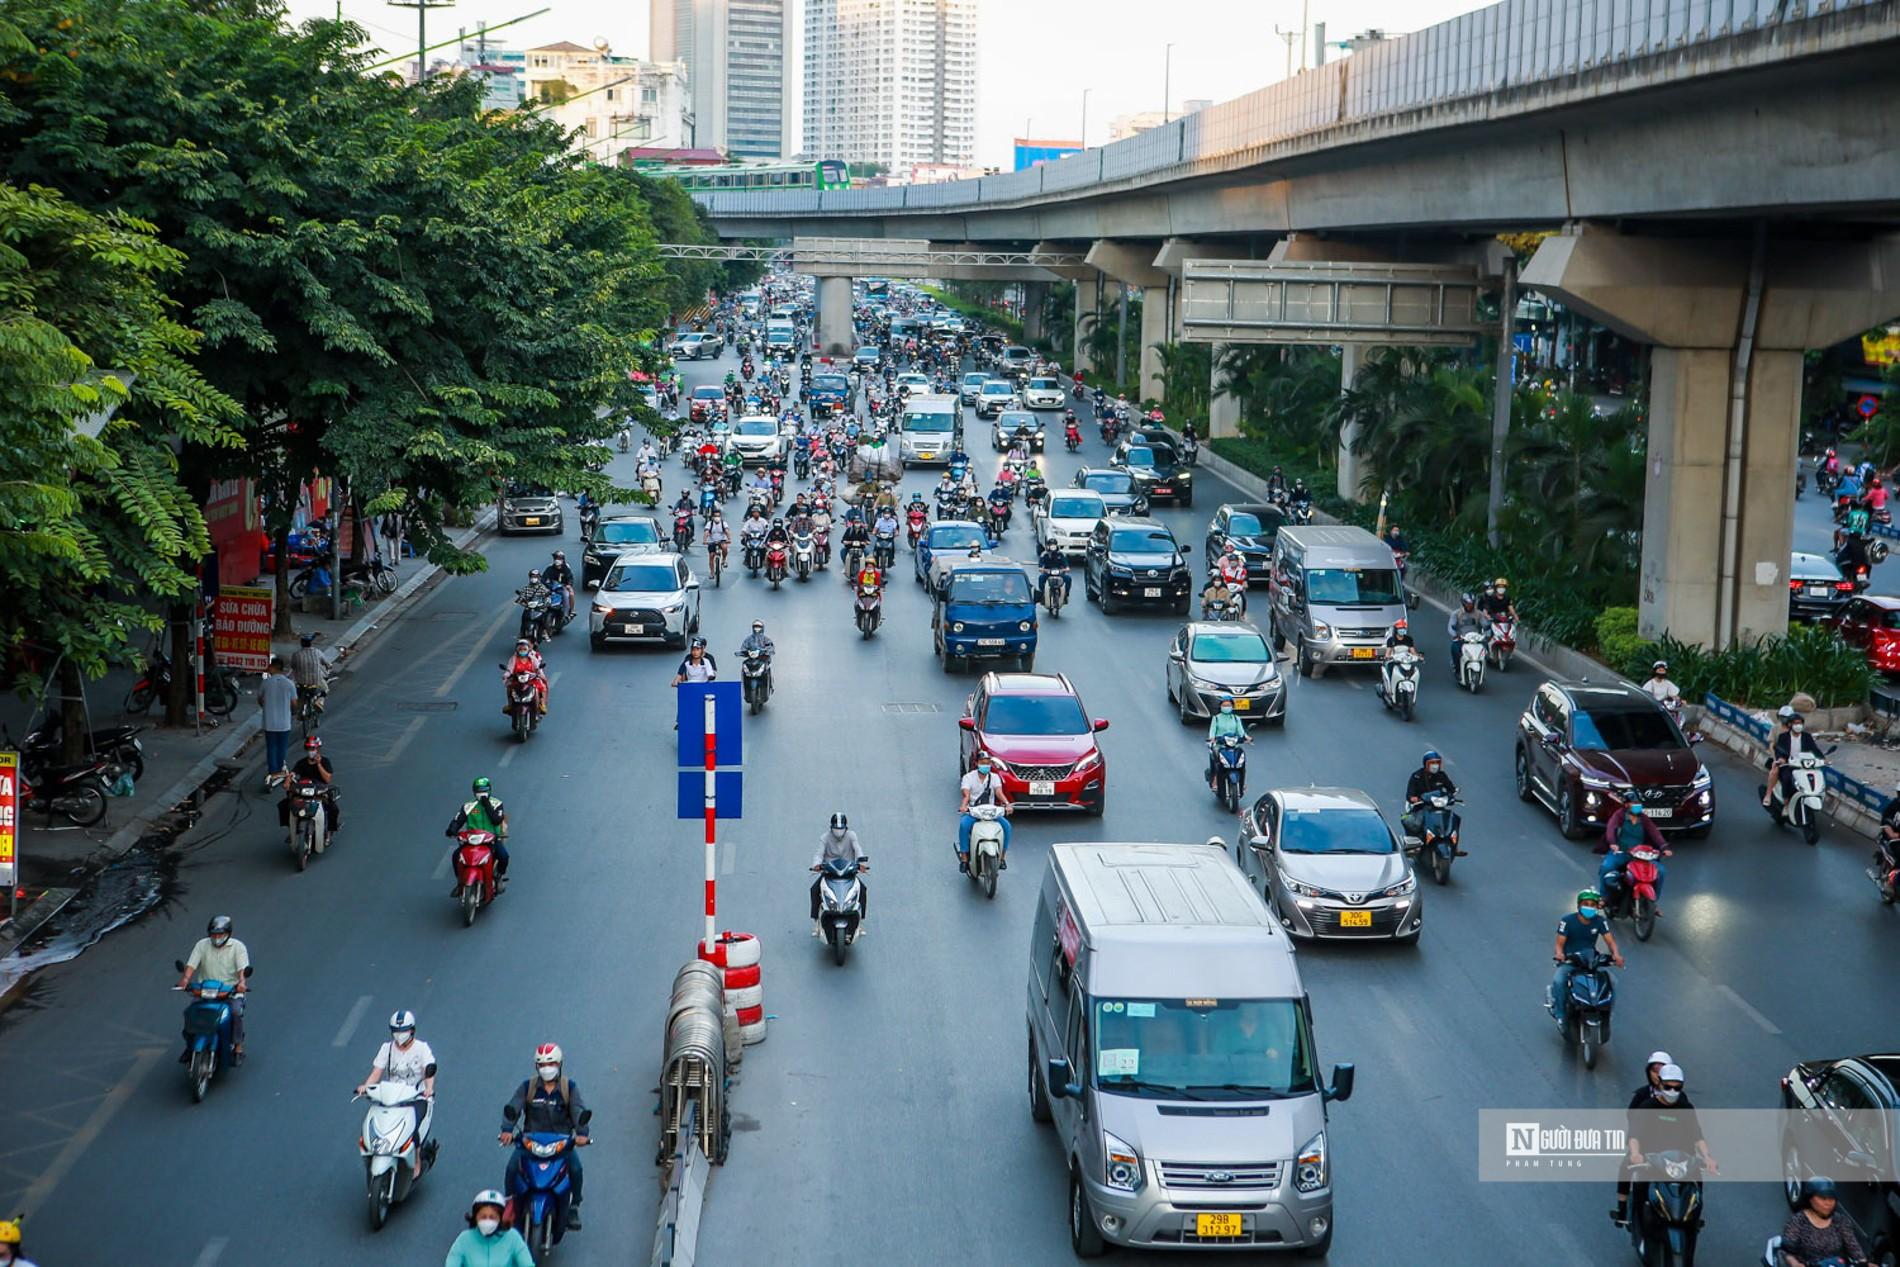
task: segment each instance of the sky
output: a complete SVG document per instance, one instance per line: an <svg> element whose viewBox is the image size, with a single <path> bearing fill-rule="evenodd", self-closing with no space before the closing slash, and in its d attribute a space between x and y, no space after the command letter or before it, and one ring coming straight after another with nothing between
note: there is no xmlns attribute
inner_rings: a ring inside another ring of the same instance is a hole
<svg viewBox="0 0 1900 1267"><path fill-rule="evenodd" d="M1326 24L1329 42L1371 28L1402 34L1484 6L1481 0L1143 0L980 0L978 164L1009 168L1013 137L1072 140L1080 135L1085 90L1089 143L1104 143L1112 117L1200 98L1225 101L1286 77L1287 43L1274 32L1299 30L1303 21ZM463 0L428 13L431 44L485 20L491 27L547 5L549 12L512 27L495 37L521 48L567 40L586 45L604 36L617 54L646 57L649 43L649 0ZM415 9L391 7L380 0L342 0L342 11L393 54L415 46ZM292 19L334 15L336 0L288 0Z"/></svg>

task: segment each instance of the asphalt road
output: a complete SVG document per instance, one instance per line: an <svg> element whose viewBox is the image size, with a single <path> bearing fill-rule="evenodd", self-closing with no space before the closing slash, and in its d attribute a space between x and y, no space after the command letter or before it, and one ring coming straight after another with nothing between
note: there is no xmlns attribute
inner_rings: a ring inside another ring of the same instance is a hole
<svg viewBox="0 0 1900 1267"><path fill-rule="evenodd" d="M645 1261L656 1193L654 1096L667 985L700 931L701 829L673 819L672 651L592 652L572 633L552 646L553 715L529 745L508 739L494 667L512 636L511 589L553 542L493 540L488 574L446 582L359 658L325 732L347 796L345 834L305 875L294 874L255 769L211 807L168 906L39 979L31 1004L1 1019L0 1210L32 1209L28 1247L41 1265L427 1263L444 1253L470 1194L502 1178L497 1111L540 1041L559 1040L596 1113L585 1229L555 1254L573 1265ZM720 861L721 924L761 935L769 1041L749 1050L734 1100L739 1134L710 1191L702 1263L1059 1263L1068 1261L1061 1155L1024 1105L1023 992L1034 887L1050 843L1078 839L1197 841L1235 829L1199 781L1204 748L1166 704L1161 669L1171 615L1103 615L1081 602L1043 628L1038 668L1070 674L1091 713L1110 718L1106 818L1020 816L1000 893L986 903L953 867L957 714L974 678L944 676L929 652L927 603L908 579L892 585L883 633L860 642L840 576L772 591L739 575L704 593L705 630L724 667L755 616L778 641L777 696L746 728L747 818L726 828ZM1442 749L1466 797L1466 857L1446 890L1429 887L1421 947L1327 946L1302 953L1324 1063L1356 1061L1359 1090L1333 1113L1338 1264L1614 1262L1629 1251L1606 1219L1607 1185L1481 1185L1475 1180L1479 1107L1621 1106L1653 1046L1674 1052L1701 1107L1767 1106L1793 1060L1889 1048L1894 988L1880 974L1896 932L1863 875L1864 844L1841 836L1808 850L1751 806L1755 774L1711 750L1722 814L1713 838L1677 850L1657 937L1627 949L1613 1042L1594 1073L1566 1054L1542 1006L1553 923L1594 873L1595 857L1510 792L1512 728L1538 673L1522 662L1476 697L1454 692L1443 666L1442 618L1417 621L1430 672L1412 725L1381 709L1363 676L1297 681L1286 729L1258 734L1250 788L1309 783L1361 785L1392 807L1425 746ZM438 1168L379 1235L366 1230L351 1093L396 1007L414 1008L441 1062ZM233 914L258 966L249 1060L194 1108L178 1065L172 965L216 912ZM467 931L449 899L442 826L476 773L492 775L514 819L514 886ZM807 934L805 866L828 812L845 809L872 854L872 933L838 969ZM1725 1185L1709 1191L1704 1262L1745 1263L1786 1216L1776 1189ZM1203 472L1194 509L1159 515L1196 544L1225 488ZM1077 464L1057 447L1044 461L1058 485ZM1026 558L1030 539L1020 519L1007 544ZM996 464L973 430L979 469ZM1091 429L1081 459L1104 458ZM698 363L689 384L726 369Z"/></svg>

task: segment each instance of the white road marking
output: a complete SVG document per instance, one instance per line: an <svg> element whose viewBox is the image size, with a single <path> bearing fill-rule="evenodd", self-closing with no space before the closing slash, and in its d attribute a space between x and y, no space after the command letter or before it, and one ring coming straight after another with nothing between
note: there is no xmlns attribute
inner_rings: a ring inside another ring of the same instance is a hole
<svg viewBox="0 0 1900 1267"><path fill-rule="evenodd" d="M357 1027L367 1011L373 996L363 995L354 1003L332 1041L333 1048L344 1048L352 1038Z"/></svg>
<svg viewBox="0 0 1900 1267"><path fill-rule="evenodd" d="M209 1240L195 1262L193 1267L215 1267L229 1243L229 1237L217 1237Z"/></svg>
<svg viewBox="0 0 1900 1267"><path fill-rule="evenodd" d="M437 698L446 697L477 658L484 653L498 630L514 613L511 608L504 608L484 631L478 636L470 650L434 693Z"/></svg>
<svg viewBox="0 0 1900 1267"><path fill-rule="evenodd" d="M1724 984L1717 987L1718 991L1769 1035L1780 1035L1783 1031L1775 1025L1762 1013L1751 1005L1730 986Z"/></svg>
<svg viewBox="0 0 1900 1267"><path fill-rule="evenodd" d="M518 743L507 748L501 758L498 759L498 765L502 767L508 766L521 747Z"/></svg>
<svg viewBox="0 0 1900 1267"><path fill-rule="evenodd" d="M432 880L438 881L449 873L455 851L445 851L432 873Z"/></svg>
<svg viewBox="0 0 1900 1267"><path fill-rule="evenodd" d="M73 1133L49 1165L27 1189L18 1203L28 1214L39 1209L65 1176L102 1132L152 1066L167 1050L162 1047L150 1047L139 1050L130 1069L105 1095L85 1123Z"/></svg>
<svg viewBox="0 0 1900 1267"><path fill-rule="evenodd" d="M427 721L427 715L415 716L379 760L384 764L393 764L401 755L411 741Z"/></svg>

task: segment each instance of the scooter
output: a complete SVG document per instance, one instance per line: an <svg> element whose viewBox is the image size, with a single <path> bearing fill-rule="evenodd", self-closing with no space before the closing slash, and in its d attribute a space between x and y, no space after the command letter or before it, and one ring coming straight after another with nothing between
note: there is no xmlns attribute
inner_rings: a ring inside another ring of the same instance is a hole
<svg viewBox="0 0 1900 1267"><path fill-rule="evenodd" d="M1414 856L1425 854L1434 880L1441 885L1448 883L1453 859L1463 852L1458 846L1461 818L1450 807L1458 801L1441 790L1424 796L1418 810L1421 835L1406 834L1404 851Z"/></svg>
<svg viewBox="0 0 1900 1267"><path fill-rule="evenodd" d="M569 603L571 596L568 585L557 581L549 584L550 593L545 618L546 633L549 637L558 636L571 618Z"/></svg>
<svg viewBox="0 0 1900 1267"><path fill-rule="evenodd" d="M927 524L927 512L923 507L913 504L907 512L907 534L909 547L913 552L917 549L918 543Z"/></svg>
<svg viewBox="0 0 1900 1267"><path fill-rule="evenodd" d="M512 674L508 682L507 699L512 731L517 741L525 743L531 734L538 729L540 718L537 693L533 673L522 671Z"/></svg>
<svg viewBox="0 0 1900 1267"><path fill-rule="evenodd" d="M1900 856L1896 856L1896 846L1883 837L1877 839L1872 864L1865 874L1876 884L1883 904L1893 905L1900 896Z"/></svg>
<svg viewBox="0 0 1900 1267"><path fill-rule="evenodd" d="M49 821L55 815L63 816L76 826L89 827L103 820L107 813L107 790L119 777L122 769L112 761L94 760L73 766L51 766L42 768L25 778L21 784L25 806L46 815Z"/></svg>
<svg viewBox="0 0 1900 1267"><path fill-rule="evenodd" d="M1238 814L1245 791L1246 775L1246 757L1244 740L1239 736L1225 735L1214 748L1211 755L1214 774L1212 786L1216 798L1229 812Z"/></svg>
<svg viewBox="0 0 1900 1267"><path fill-rule="evenodd" d="M548 635L549 617L549 606L545 598L524 596L517 600L522 609L519 625L518 638L529 640L537 648Z"/></svg>
<svg viewBox="0 0 1900 1267"><path fill-rule="evenodd" d="M1420 682L1422 657L1414 648L1397 645L1385 659L1375 690L1378 697L1387 709L1399 711L1403 721L1412 721Z"/></svg>
<svg viewBox="0 0 1900 1267"><path fill-rule="evenodd" d="M1073 423L1069 423L1065 429L1064 440L1066 450L1072 453L1078 451L1082 442L1082 437L1078 427Z"/></svg>
<svg viewBox="0 0 1900 1267"><path fill-rule="evenodd" d="M326 787L312 780L298 778L290 781L288 788L288 842L293 861L298 871L304 871L312 857L323 853L329 843L328 810L324 795Z"/></svg>
<svg viewBox="0 0 1900 1267"><path fill-rule="evenodd" d="M849 945L855 940L862 919L863 891L859 873L868 869L868 857L861 857L855 864L848 859L834 858L813 869L820 872L820 921L824 941L830 946L835 965L843 966Z"/></svg>
<svg viewBox="0 0 1900 1267"><path fill-rule="evenodd" d="M855 621L863 639L868 640L874 635L881 623L881 608L882 592L880 587L871 585L859 585L855 606Z"/></svg>
<svg viewBox="0 0 1900 1267"><path fill-rule="evenodd" d="M764 651L741 651L741 674L743 697L751 713L756 715L762 710L771 693L770 662Z"/></svg>
<svg viewBox="0 0 1900 1267"><path fill-rule="evenodd" d="M492 833L479 830L464 830L457 835L458 843L452 862L458 885L456 896L461 909L464 927L472 926L478 912L493 902L501 890L496 871L494 847L497 837Z"/></svg>
<svg viewBox="0 0 1900 1267"><path fill-rule="evenodd" d="M1818 840L1825 796L1826 755L1805 751L1788 763L1794 790L1792 798L1785 798L1778 778L1766 811L1778 825L1795 827L1800 830L1806 843L1812 847ZM1758 788L1758 794L1766 788ZM1835 750L1830 748L1827 756Z"/></svg>
<svg viewBox="0 0 1900 1267"><path fill-rule="evenodd" d="M797 578L800 582L808 582L813 571L814 547L812 535L808 531L795 533L792 539L792 559Z"/></svg>
<svg viewBox="0 0 1900 1267"><path fill-rule="evenodd" d="M742 538L743 563L753 578L757 578L764 563L765 551L763 538L755 535Z"/></svg>
<svg viewBox="0 0 1900 1267"><path fill-rule="evenodd" d="M359 1152L364 1161L370 1230L379 1231L384 1225L392 1206L406 1199L434 1162L439 1144L428 1137L433 1115L433 1102L412 1084L386 1080L369 1087L362 1097L371 1102L359 1135Z"/></svg>
<svg viewBox="0 0 1900 1267"><path fill-rule="evenodd" d="M1241 609L1239 599L1230 585L1202 599L1202 621L1215 622L1241 619Z"/></svg>
<svg viewBox="0 0 1900 1267"><path fill-rule="evenodd" d="M1040 576L1039 583L1043 605L1052 617L1059 619L1061 610L1066 601L1067 583L1068 578L1065 572L1043 571Z"/></svg>
<svg viewBox="0 0 1900 1267"><path fill-rule="evenodd" d="M572 1186L567 1160L568 1151L576 1145L575 1136L562 1132L523 1132L518 1136L505 1183L508 1204L504 1211L504 1224L518 1228L534 1254L544 1256L560 1243L566 1233ZM506 1105L502 1114L512 1125L519 1114L513 1105ZM591 1118L591 1110L584 1110L577 1122L584 1129Z"/></svg>
<svg viewBox="0 0 1900 1267"><path fill-rule="evenodd" d="M986 899L993 899L1003 856L1004 829L1001 820L1007 812L1006 808L998 805L978 805L970 807L969 812L975 820L971 830L968 866L970 878L983 890Z"/></svg>
<svg viewBox="0 0 1900 1267"><path fill-rule="evenodd" d="M1614 981L1608 969L1609 960L1593 949L1569 955L1568 962L1576 969L1570 979L1566 1011L1560 1029L1566 1044L1576 1044L1586 1069L1593 1069L1602 1046L1609 1040L1614 996ZM1547 992L1547 1009L1555 1019L1556 1012Z"/></svg>
<svg viewBox="0 0 1900 1267"><path fill-rule="evenodd" d="M1474 630L1462 635L1458 649L1459 655L1459 684L1475 694L1482 688L1487 662L1487 651L1484 635Z"/></svg>
<svg viewBox="0 0 1900 1267"><path fill-rule="evenodd" d="M1605 898L1605 913L1609 919L1630 918L1638 941L1647 941L1654 931L1657 909L1656 883L1660 875L1659 862L1661 854L1652 844L1640 843L1629 849L1629 861L1618 871L1612 872Z"/></svg>
<svg viewBox="0 0 1900 1267"><path fill-rule="evenodd" d="M879 531L873 536L873 557L877 567L883 571L888 571L893 566L896 546L894 533Z"/></svg>
<svg viewBox="0 0 1900 1267"><path fill-rule="evenodd" d="M774 589L778 589L787 574L787 548L785 543L780 541L772 541L767 544L765 574Z"/></svg>
<svg viewBox="0 0 1900 1267"><path fill-rule="evenodd" d="M128 693L124 702L124 709L128 714L143 715L155 700L167 694L171 683L171 662L163 652L153 652L145 671ZM227 668L220 666L205 673L205 706L207 711L218 716L228 716L235 708L239 693L234 673Z"/></svg>
<svg viewBox="0 0 1900 1267"><path fill-rule="evenodd" d="M596 504L590 503L581 507L579 513L580 534L584 543L592 540L598 527L600 513L599 508Z"/></svg>
<svg viewBox="0 0 1900 1267"><path fill-rule="evenodd" d="M1628 1228L1630 1241L1638 1259L1646 1267L1694 1267L1697 1241L1703 1222L1702 1186L1699 1160L1691 1154L1672 1150L1648 1154L1641 1165L1632 1168Z"/></svg>
<svg viewBox="0 0 1900 1267"><path fill-rule="evenodd" d="M1489 642L1489 653L1491 662L1499 672L1507 672L1517 646L1515 634L1516 622L1508 618L1492 620Z"/></svg>
<svg viewBox="0 0 1900 1267"><path fill-rule="evenodd" d="M189 987L172 987L193 997L184 1011L183 1026L188 1055L187 1068L193 1103L203 1102L213 1076L228 1064L235 1033L235 984L206 978ZM187 970L185 962L175 961L175 969L182 974ZM247 983L254 970L247 966L242 972Z"/></svg>
<svg viewBox="0 0 1900 1267"><path fill-rule="evenodd" d="M144 777L143 744L135 737L146 728L140 726L113 726L93 729L87 736L86 751L92 759L110 761L122 767L136 780ZM63 745L63 735L58 714L52 714L26 735L19 745L22 768L30 779L37 778L56 764ZM4 736L0 736L0 746L10 746Z"/></svg>

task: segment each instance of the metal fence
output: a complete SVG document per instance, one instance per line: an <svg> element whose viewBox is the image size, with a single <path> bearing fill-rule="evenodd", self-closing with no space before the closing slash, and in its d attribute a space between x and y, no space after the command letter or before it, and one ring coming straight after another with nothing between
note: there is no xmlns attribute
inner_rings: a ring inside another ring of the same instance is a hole
<svg viewBox="0 0 1900 1267"><path fill-rule="evenodd" d="M1767 748L1771 745L1773 728L1769 723L1711 693L1705 695L1703 703L1706 711L1725 724ZM1824 773L1826 785L1835 791L1838 797L1852 802L1878 815L1883 809L1892 795L1844 774L1829 766Z"/></svg>

